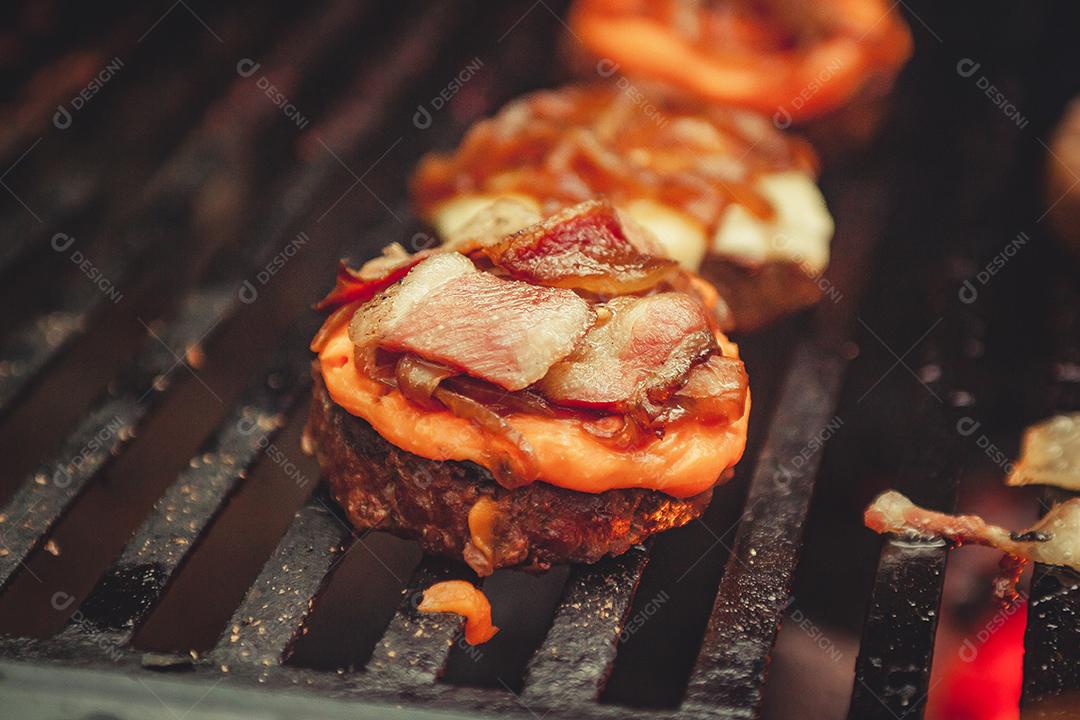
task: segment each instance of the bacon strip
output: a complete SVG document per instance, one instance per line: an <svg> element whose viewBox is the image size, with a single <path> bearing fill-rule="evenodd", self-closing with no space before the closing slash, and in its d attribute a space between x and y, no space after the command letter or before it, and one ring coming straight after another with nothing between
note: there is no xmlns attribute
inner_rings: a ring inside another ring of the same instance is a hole
<svg viewBox="0 0 1080 720"><path fill-rule="evenodd" d="M350 324L349 336L358 347L378 346L385 349L411 352L423 358L442 363L510 390L520 390L544 377L553 364L570 354L596 318L586 302L569 290L533 286L526 283L501 279L476 269L472 262L460 254L447 252L432 255L415 266L400 283L388 289L358 309Z"/></svg>
<svg viewBox="0 0 1080 720"><path fill-rule="evenodd" d="M864 520L867 527L877 532L924 536L938 536L958 544L972 543L996 548L1017 559L1067 567L1080 571L1080 498L1073 498L1055 506L1032 527L1018 534L1001 527L986 523L982 518L972 515L952 515L920 508L899 492L889 491L880 495L865 511Z"/></svg>
<svg viewBox="0 0 1080 720"><path fill-rule="evenodd" d="M589 201L566 209L543 222L525 228L496 243L483 248L483 252L497 265L515 277L548 286L571 288L611 295L639 292L650 288L673 275L679 268L675 261L647 253L635 241L612 206L603 201Z"/></svg>
<svg viewBox="0 0 1080 720"><path fill-rule="evenodd" d="M381 291L406 275L410 269L430 255L432 251L422 251L411 256L399 244L395 243L383 249L383 255L367 262L358 270L349 269L344 261L340 262L334 288L314 308L319 311L331 310L355 302L368 300Z"/></svg>
<svg viewBox="0 0 1080 720"><path fill-rule="evenodd" d="M692 366L716 350L716 344L703 309L695 300L681 293L662 293L645 297L617 297L602 307L601 314L607 318L589 332L573 355L553 366L539 386L548 399L567 405L604 408L652 419L672 393L683 384Z"/></svg>

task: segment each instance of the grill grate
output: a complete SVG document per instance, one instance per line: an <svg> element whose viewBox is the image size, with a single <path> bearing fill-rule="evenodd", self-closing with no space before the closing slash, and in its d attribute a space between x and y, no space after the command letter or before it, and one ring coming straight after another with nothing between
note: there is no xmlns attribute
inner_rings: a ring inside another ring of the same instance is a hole
<svg viewBox="0 0 1080 720"><path fill-rule="evenodd" d="M1025 646L1029 648L1024 657L1024 700L1031 701L1080 687L1080 661L1073 649L1080 646L1080 633L1074 620L1080 611L1080 583L1074 573L1050 566L1036 565L1029 600L1029 617ZM1054 312L1050 315L1057 343L1053 353L1054 390L1050 409L1054 412L1066 413L1080 411L1080 395L1075 379L1070 377L1070 369L1080 366L1080 345L1076 344L1080 333L1076 309L1080 304L1076 283L1062 277L1054 290ZM1043 498L1042 508L1066 498L1067 492L1048 491Z"/></svg>
<svg viewBox="0 0 1080 720"><path fill-rule="evenodd" d="M58 231L79 238L102 226L101 240L86 247L104 276L158 299L144 340L47 459L12 491L0 514L0 589L9 592L28 574L56 530L178 391L173 372L191 366L231 328L281 309L268 358L209 428L206 438L85 597L68 596L76 616L57 635L36 639L0 635L0 690L17 716L72 708L124 717L165 717L177 706L197 717L362 716L404 717L435 709L441 718L480 713L539 718L757 717L771 653L787 609L821 457L819 434L838 416L856 333L873 333L860 314L874 257L909 262L914 251L876 241L883 236L913 237L927 228L889 215L893 203L917 219L929 191L891 167L880 152L825 184L839 224L828 282L844 291L842 302L824 302L811 316L783 326L792 351L752 370L755 384L775 389L755 394L754 443L724 501L746 496L733 538L702 523L728 556L704 628L679 706L629 708L602 695L633 627L652 546L570 571L559 602L525 668L520 688L467 686L442 679L460 645L461 622L416 611L418 592L437 580L468 574L460 566L429 557L413 561L402 581L398 605L362 668L330 673L289 663L312 618L325 612L331 583L346 557L374 536L355 534L320 488L305 499L213 647L190 655L143 652L137 637L259 466L268 462L266 450L300 414L310 381L309 339L316 319L299 310L324 283L333 257L359 248L351 232L362 226L364 253L421 229L404 220L403 178L419 153L453 142L468 124L519 92L550 81L543 62L562 31L554 3L380 4L325 0L313 8L208 7L192 2L189 14L122 13L90 48L95 59L129 54L133 80L109 88L58 138L53 132L20 171L29 201L0 215L0 231L14 240L0 249L0 278L35 277L60 262L45 249ZM884 541L856 669L850 717L922 716L927 695L945 562L945 546ZM0 345L0 421L9 417L43 385L62 355L108 321L108 297L79 273L67 272L5 326ZM964 453L952 413L924 394L909 413L921 448L900 484L917 499L945 509L954 506ZM1077 657L1051 627L1074 615L1075 592L1053 593L1062 582L1042 569L1033 592L1046 609L1032 615L1028 645L1049 650L1028 653L1026 698L1077 685ZM929 390L952 399L973 372L962 348L976 333L974 309L953 304L925 347L926 359L945 369ZM417 105L437 96L465 63L481 57L500 71L480 75L429 130L410 123ZM886 288L917 300L917 318L936 316L959 283L927 271L911 286L884 278ZM321 226L325 240L300 275L259 277L298 234ZM32 84L38 120L0 134L0 156L17 158L59 99ZM247 57L315 122L298 129L236 64ZM928 181L941 202L933 217L957 215L986 189L952 195L957 176L944 172ZM120 145L147 147L128 162L102 163L99 144L115 124ZM937 266L979 257L971 240L957 233L930 262ZM935 149L962 166L966 159L942 139ZM913 143L922 139L918 121L901 116ZM248 194L246 201L214 206L217 195ZM769 351L768 342L747 338L746 354ZM138 123L119 121L132 107L147 115ZM138 33L153 30L163 42L144 46ZM969 152L993 157L993 137ZM1058 362L1076 362L1076 349L1059 349ZM1011 160L1000 156L990 171L1005 174ZM366 172L353 170L356 157L367 158ZM894 181L909 193L892 197Z"/></svg>

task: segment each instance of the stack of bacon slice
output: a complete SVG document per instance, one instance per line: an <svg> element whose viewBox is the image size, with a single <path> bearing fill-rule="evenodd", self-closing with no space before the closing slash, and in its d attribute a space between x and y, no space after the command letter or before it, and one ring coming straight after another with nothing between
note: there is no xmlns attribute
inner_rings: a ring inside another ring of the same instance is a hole
<svg viewBox="0 0 1080 720"><path fill-rule="evenodd" d="M603 306L605 320L593 327L572 357L554 366L540 384L544 394L553 400L572 406L600 407L627 412L665 402L673 392L684 384L691 367L715 352L717 343L708 326L704 311L694 299L685 294L666 292L644 297L616 297Z"/></svg>
<svg viewBox="0 0 1080 720"><path fill-rule="evenodd" d="M395 248L356 272L343 267L336 286L320 307L337 309L320 335L324 337L351 317L349 335L365 368L382 381L401 388L406 397L421 404L440 405L490 428L510 432L498 415L507 407L530 407L541 413L581 413L592 423L612 416L662 435L664 425L687 416L706 422L734 422L745 410L747 379L740 360L722 354L715 314L675 262L651 253L651 237L626 222L606 203L590 201L502 237L484 231L435 250L410 256ZM481 220L476 226L489 229L500 224Z"/></svg>
<svg viewBox="0 0 1080 720"><path fill-rule="evenodd" d="M537 284L577 289L607 295L616 295L648 290L678 272L677 262L660 256L651 237L623 220L609 204L599 201L587 201L556 214L546 221L525 228L483 248L483 252L498 266L518 278Z"/></svg>
<svg viewBox="0 0 1080 720"><path fill-rule="evenodd" d="M544 377L552 365L570 353L596 318L588 304L572 291L531 285L520 281L502 279L477 269L467 257L448 251L423 260L407 274L402 282L388 289L354 313L348 335L358 347L377 346L386 350L409 352L431 361L443 363L508 390L520 390Z"/></svg>

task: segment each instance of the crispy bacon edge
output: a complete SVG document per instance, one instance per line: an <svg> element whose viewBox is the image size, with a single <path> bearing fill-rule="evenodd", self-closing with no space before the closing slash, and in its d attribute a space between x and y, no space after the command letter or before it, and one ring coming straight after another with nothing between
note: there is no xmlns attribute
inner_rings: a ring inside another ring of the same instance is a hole
<svg viewBox="0 0 1080 720"><path fill-rule="evenodd" d="M382 275L374 278L364 276L364 269L354 270L348 267L345 260L339 261L339 267L336 275L334 288L314 306L314 310L321 312L331 311L310 343L310 349L317 353L323 349L327 341L339 327L348 322L359 306L372 298L376 294L401 279L417 264L432 254L431 251L422 251L403 259L401 263L390 268Z"/></svg>

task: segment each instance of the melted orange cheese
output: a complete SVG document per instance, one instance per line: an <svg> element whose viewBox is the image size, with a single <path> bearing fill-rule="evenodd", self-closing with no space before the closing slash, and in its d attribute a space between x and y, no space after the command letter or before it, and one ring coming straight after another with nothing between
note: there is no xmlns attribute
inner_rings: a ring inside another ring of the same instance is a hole
<svg viewBox="0 0 1080 720"><path fill-rule="evenodd" d="M470 532L470 541L477 551L483 555L489 566L493 559L494 537L494 528L496 520L496 512L497 504L489 497L483 496L472 506L468 514L467 521Z"/></svg>
<svg viewBox="0 0 1080 720"><path fill-rule="evenodd" d="M551 485L593 494L619 488L643 488L661 491L676 497L689 497L709 489L743 456L751 398L748 393L745 412L735 423L705 423L684 419L667 427L664 436L634 450L621 451L589 433L577 418L554 418L525 414L510 414L505 419L534 447L540 478ZM364 419L388 442L415 455L438 461L469 461L485 465L493 435L471 422L444 410L427 410L409 401L400 393L360 373L354 363L353 345L344 325L331 336L319 355L322 377L333 400L351 414ZM723 336L717 336L728 355L736 349Z"/></svg>
<svg viewBox="0 0 1080 720"><path fill-rule="evenodd" d="M480 589L463 580L450 580L436 583L425 590L417 609L422 612L432 613L449 612L461 615L466 619L464 638L469 645L476 645L485 643L498 633L499 628L492 624L490 603Z"/></svg>

